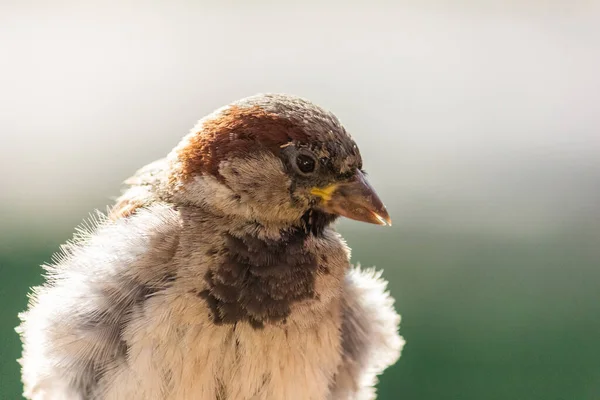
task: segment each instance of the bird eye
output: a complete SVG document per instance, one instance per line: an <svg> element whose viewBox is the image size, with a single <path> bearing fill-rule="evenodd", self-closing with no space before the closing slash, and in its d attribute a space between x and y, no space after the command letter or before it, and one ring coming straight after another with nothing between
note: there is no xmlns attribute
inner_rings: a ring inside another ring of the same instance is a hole
<svg viewBox="0 0 600 400"><path fill-rule="evenodd" d="M308 174L312 173L315 169L316 165L314 158L306 154L301 154L297 156L296 160L296 164L301 173L305 173L303 174Z"/></svg>

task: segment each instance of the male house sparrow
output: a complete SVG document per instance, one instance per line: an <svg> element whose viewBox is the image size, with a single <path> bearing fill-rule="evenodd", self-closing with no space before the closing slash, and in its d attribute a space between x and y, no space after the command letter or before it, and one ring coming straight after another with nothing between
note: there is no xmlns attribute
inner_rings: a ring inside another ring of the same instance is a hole
<svg viewBox="0 0 600 400"><path fill-rule="evenodd" d="M47 266L47 282L33 291L28 310L21 315L20 331L23 340L22 375L27 399L208 399L213 400L374 399L376 376L398 359L404 342L398 334L399 319L380 273L349 266L349 249L330 224L339 216L383 225L391 221L386 209L364 177L359 149L334 115L303 99L286 95L270 94L250 97L230 104L203 118L168 156L139 170L107 217L100 217L96 227L66 244L52 266Z"/></svg>

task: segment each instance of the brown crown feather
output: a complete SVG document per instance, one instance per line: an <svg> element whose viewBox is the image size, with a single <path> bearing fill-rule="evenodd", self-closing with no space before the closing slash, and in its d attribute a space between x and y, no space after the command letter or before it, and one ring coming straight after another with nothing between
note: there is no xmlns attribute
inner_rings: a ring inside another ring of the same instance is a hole
<svg viewBox="0 0 600 400"><path fill-rule="evenodd" d="M293 141L306 142L310 139L306 131L299 125L288 119L266 111L258 106L246 107L232 106L222 112L215 118L206 120L201 126L201 130L191 137L184 147L180 148L177 152L178 159L180 163L179 169L176 174L179 180L186 181L195 175L209 174L221 179L218 171L220 162L234 156L262 149L278 154L282 146Z"/></svg>

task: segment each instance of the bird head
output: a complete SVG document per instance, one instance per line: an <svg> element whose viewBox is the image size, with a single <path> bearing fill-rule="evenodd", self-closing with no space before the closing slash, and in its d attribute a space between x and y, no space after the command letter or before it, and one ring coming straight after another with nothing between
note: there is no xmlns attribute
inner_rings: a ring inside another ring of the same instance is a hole
<svg viewBox="0 0 600 400"><path fill-rule="evenodd" d="M355 142L333 114L306 100L293 96L277 94L262 94L243 99L217 110L201 120L169 155L169 184L172 195L176 202L201 205L219 213L267 224L303 225L317 231L341 216L360 221L382 225L391 224L391 220L381 200L366 179L359 150Z"/></svg>

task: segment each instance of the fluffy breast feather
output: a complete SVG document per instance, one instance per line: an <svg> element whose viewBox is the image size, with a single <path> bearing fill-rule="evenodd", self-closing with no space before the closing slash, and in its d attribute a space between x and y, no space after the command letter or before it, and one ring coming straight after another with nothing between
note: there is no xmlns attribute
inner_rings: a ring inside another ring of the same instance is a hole
<svg viewBox="0 0 600 400"><path fill-rule="evenodd" d="M403 341L396 332L399 319L385 290L385 284L377 274L348 268L348 250L338 234L329 230L320 238L309 236L303 244L318 262L313 298L300 300L290 305L290 314L286 320L265 324L260 330L243 320L217 325L209 317L212 309L197 293L207 288L206 274L219 256L217 249L221 246L220 223L196 210L175 210L166 204L156 203L140 210L129 218L99 222L98 228L79 237L76 243L69 244L55 266L48 266L48 283L34 290L29 310L23 314L20 329L24 344L22 363L26 397L33 399L288 399L324 399L371 398L376 375L397 359Z"/></svg>

